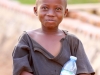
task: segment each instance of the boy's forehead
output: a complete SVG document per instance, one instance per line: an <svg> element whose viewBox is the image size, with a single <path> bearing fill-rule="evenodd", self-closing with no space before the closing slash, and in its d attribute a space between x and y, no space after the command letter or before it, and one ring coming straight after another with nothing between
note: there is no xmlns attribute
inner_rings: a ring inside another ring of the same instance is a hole
<svg viewBox="0 0 100 75"><path fill-rule="evenodd" d="M42 4L45 3L43 4L48 3L46 4L53 3L61 5L64 5L66 8L67 4L67 1L65 0L36 0L36 5L38 5L42 3Z"/></svg>

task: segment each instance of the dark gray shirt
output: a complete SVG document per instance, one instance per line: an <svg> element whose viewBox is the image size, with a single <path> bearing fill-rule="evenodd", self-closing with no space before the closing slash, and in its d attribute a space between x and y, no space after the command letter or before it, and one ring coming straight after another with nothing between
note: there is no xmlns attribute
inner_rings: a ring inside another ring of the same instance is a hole
<svg viewBox="0 0 100 75"><path fill-rule="evenodd" d="M65 32L66 36L66 37L61 39L60 41L62 45L61 49L59 54L55 57L46 50L39 44L28 35L27 32L24 32L22 36L20 38L17 45L15 47L13 53L13 64L14 66L13 71L13 75L20 75L20 73L24 70L30 72L31 72L35 75L60 75L61 70L63 66L69 59L71 55L73 55L77 57L77 63L76 61L77 67L77 74L82 73L92 73L90 74L94 75L94 72L86 55L82 44L80 40L71 34L66 34Z"/></svg>

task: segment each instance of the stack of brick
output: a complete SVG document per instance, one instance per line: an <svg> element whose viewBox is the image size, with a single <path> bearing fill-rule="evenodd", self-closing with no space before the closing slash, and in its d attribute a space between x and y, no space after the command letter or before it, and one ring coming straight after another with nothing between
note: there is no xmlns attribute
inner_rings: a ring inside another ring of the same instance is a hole
<svg viewBox="0 0 100 75"><path fill-rule="evenodd" d="M89 23L98 27L100 27L100 16L88 13L89 12L81 11L70 11L68 16L75 19L80 19L81 21Z"/></svg>
<svg viewBox="0 0 100 75"><path fill-rule="evenodd" d="M24 30L28 30L38 28L40 27L40 23L33 13L32 6L21 5L20 3L11 2L4 0L2 1L0 1L0 32L1 32L0 37L0 51L1 49L0 61L3 61L1 62L0 63L1 67L0 72L0 74L5 75L12 75L12 59L11 54L14 46L17 40L20 35ZM99 62L100 58L100 33L99 35L100 31L100 28L96 26L95 25L88 22L89 21L82 21L82 17L85 19L83 15L84 14L79 14L80 10L79 12L77 11L78 13L73 14L73 12L71 12L69 13L69 17L64 19L61 24L60 27L60 28L65 29L69 31L73 31L71 32L73 33L82 41L87 54L91 63L92 63L93 67L97 72L97 74L99 70L100 64L99 66L100 60ZM81 18L77 17L80 16ZM88 20L87 17L86 20ZM8 69L9 67L9 71ZM5 71L6 69L6 73ZM99 75L98 73L97 75ZM8 60L10 61L7 61Z"/></svg>

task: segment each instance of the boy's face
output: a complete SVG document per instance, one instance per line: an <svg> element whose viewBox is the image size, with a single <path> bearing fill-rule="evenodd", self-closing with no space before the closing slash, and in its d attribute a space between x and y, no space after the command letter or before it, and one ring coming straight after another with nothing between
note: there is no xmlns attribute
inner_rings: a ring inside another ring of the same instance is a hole
<svg viewBox="0 0 100 75"><path fill-rule="evenodd" d="M39 0L36 7L34 7L34 11L36 15L37 15L40 21L41 22L43 27L51 27L49 28L54 27L58 27L59 23L61 22L63 18L67 13L68 12L66 8L66 4L64 0Z"/></svg>

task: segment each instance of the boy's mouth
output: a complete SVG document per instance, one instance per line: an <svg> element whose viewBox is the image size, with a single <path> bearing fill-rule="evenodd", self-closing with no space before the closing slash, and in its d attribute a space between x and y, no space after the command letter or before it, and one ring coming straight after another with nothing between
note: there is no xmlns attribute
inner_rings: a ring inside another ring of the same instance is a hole
<svg viewBox="0 0 100 75"><path fill-rule="evenodd" d="M48 19L45 21L50 22L54 22L56 21L52 19Z"/></svg>
<svg viewBox="0 0 100 75"><path fill-rule="evenodd" d="M53 20L46 20L46 22L52 24L56 22Z"/></svg>

